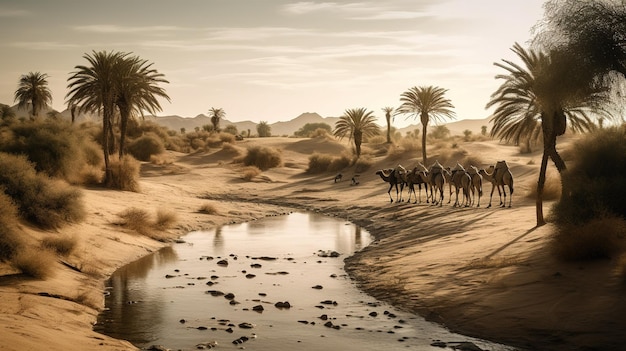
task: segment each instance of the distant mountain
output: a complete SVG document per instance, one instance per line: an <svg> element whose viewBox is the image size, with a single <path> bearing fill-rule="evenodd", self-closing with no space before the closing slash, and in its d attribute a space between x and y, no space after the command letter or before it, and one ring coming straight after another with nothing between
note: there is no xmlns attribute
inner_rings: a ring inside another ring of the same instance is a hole
<svg viewBox="0 0 626 351"><path fill-rule="evenodd" d="M272 135L279 136L291 136L298 130L308 123L325 123L333 127L340 117L321 117L318 113L312 112L306 112L288 121L275 122L270 124ZM166 127L171 130L180 131L182 127L187 131L193 131L197 127L202 129L202 126L211 124L210 118L202 113L194 117L182 117L177 115L163 116L145 116L145 120L152 121ZM475 135L480 133L482 126L487 126L489 131L492 125L489 122L490 117L482 119L471 119L455 121L444 124L450 131L452 135L463 135L465 130L469 130ZM224 118L220 123L220 127L223 128L229 125L234 125L240 133L249 130L252 134L256 134L256 129L258 122L247 121L237 122L232 122ZM81 114L76 117L76 121L80 122L87 121L99 121L99 116L92 114ZM11 106L16 114L17 118L30 116L30 107L23 109L18 109L17 105ZM408 131L413 131L417 128L421 129L421 124L411 124L413 125L397 129L403 136ZM69 109L58 113L64 118L68 120L72 117ZM44 118L49 112L53 112L53 109L49 108L39 114ZM383 125L381 129L386 130L386 125ZM432 128L433 124L428 127Z"/></svg>

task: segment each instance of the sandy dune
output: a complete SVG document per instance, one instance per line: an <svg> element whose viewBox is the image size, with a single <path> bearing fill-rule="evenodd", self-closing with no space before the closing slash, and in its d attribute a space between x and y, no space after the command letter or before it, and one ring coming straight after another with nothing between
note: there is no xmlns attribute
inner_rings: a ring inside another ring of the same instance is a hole
<svg viewBox="0 0 626 351"><path fill-rule="evenodd" d="M355 173L347 169L342 182L333 183L334 174L308 175L304 172L312 152L340 154L348 144L316 139L268 138L243 140L236 145L243 149L250 144L277 147L282 153L283 167L268 170L251 182L242 180L241 165L231 163L236 151L218 149L196 154L169 154L174 163L163 165L143 164L140 194L85 188L84 195L88 216L84 223L63 229L58 233L45 232L23 225L33 244L47 236L74 235L79 238L79 248L64 261L79 271L57 262L54 277L43 281L26 278L5 265L0 269L0 350L135 350L131 344L93 332L92 326L103 303L103 280L117 268L166 244L126 230L115 224L119 213L130 207L144 208L154 214L159 207L176 212L179 224L162 237L172 239L193 230L246 221L301 209L342 217L361 225L378 238L373 244L346 261L346 269L366 291L376 297L444 324L454 331L535 350L623 350L626 305L623 298L624 286L616 276L616 261L568 264L554 261L545 249L551 233L551 224L536 229L534 201L523 195L535 185L540 154L520 155L515 147L504 146L495 141L464 143L459 145L488 164L506 158L515 177L516 188L511 209L498 208L497 191L494 197L494 208L486 209L492 185L486 184L481 208L432 207L426 204L389 203L386 184L375 173L376 169L394 167L398 162L411 167L419 155L407 155L398 160L377 156L371 170L359 174L360 185L352 186L349 180ZM210 215L197 212L205 202L215 205L219 213Z"/></svg>

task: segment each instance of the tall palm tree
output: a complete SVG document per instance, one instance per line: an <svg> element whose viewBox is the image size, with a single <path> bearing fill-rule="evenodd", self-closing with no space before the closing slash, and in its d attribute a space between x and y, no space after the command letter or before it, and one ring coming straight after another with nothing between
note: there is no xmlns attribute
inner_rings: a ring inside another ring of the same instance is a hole
<svg viewBox="0 0 626 351"><path fill-rule="evenodd" d="M89 112L102 114L103 122L103 137L102 142L105 165L105 185L110 186L113 182L109 156L112 152L114 140L112 131L113 119L115 112L115 103L117 94L116 87L118 63L126 59L129 54L118 52L93 51L91 55L86 53L83 57L88 61L88 65L75 66L75 70L69 80L68 86L70 90L66 96L68 106L78 106L78 112Z"/></svg>
<svg viewBox="0 0 626 351"><path fill-rule="evenodd" d="M381 109L385 112L385 116L387 124L387 143L390 144L391 142L391 123L392 119L395 115L394 114L394 108L392 107L385 107Z"/></svg>
<svg viewBox="0 0 626 351"><path fill-rule="evenodd" d="M214 128L215 132L219 132L219 126L220 120L224 118L225 116L225 111L221 108L216 108L212 107L209 111L211 122Z"/></svg>
<svg viewBox="0 0 626 351"><path fill-rule="evenodd" d="M48 87L47 74L38 72L29 72L28 74L22 75L19 81L18 89L15 91L14 100L18 102L18 107L26 109L29 103L32 105L32 117L38 117L40 110L45 109L52 101L52 97L50 89Z"/></svg>
<svg viewBox="0 0 626 351"><path fill-rule="evenodd" d="M372 115L373 111L368 111L364 108L356 108L354 109L347 109L335 124L333 134L341 139L347 136L354 141L357 159L361 154L361 145L364 137L368 137L380 134L380 127L375 123L376 117Z"/></svg>
<svg viewBox="0 0 626 351"><path fill-rule="evenodd" d="M491 134L504 140L518 142L523 138L529 138L538 133L537 125L540 123L544 147L538 183L536 205L538 226L545 224L542 207L542 197L548 158L552 159L559 172L565 171L566 166L556 149L556 138L566 132L568 120L573 132L589 131L596 128L590 114L597 113L606 116L605 110L600 107L600 102L607 100L604 89L592 86L583 87L570 82L568 76L572 74L572 65L568 65L565 56L558 52L547 54L525 49L516 43L511 50L522 60L523 66L507 60L495 65L506 70L507 74L496 75L496 79L505 80L492 96L486 107L497 106L492 118L493 125Z"/></svg>
<svg viewBox="0 0 626 351"><path fill-rule="evenodd" d="M436 121L442 120L445 118L455 119L455 113L452 109L454 107L449 99L445 97L446 89L434 86L422 86L420 87L413 87L401 94L400 100L402 103L397 111L398 113L411 115L415 118L419 116L422 127L422 153L423 163L427 164L426 141L427 131L428 125L431 120Z"/></svg>
<svg viewBox="0 0 626 351"><path fill-rule="evenodd" d="M143 116L144 111L154 115L157 111L161 111L162 109L157 97L161 97L169 101L169 97L165 92L165 90L157 85L159 83L168 83L163 74L152 68L153 64L141 59L137 56L133 56L120 61L118 63L116 87L117 92L115 102L120 114L120 134L119 157L121 158L125 152L125 144L128 120L136 114Z"/></svg>

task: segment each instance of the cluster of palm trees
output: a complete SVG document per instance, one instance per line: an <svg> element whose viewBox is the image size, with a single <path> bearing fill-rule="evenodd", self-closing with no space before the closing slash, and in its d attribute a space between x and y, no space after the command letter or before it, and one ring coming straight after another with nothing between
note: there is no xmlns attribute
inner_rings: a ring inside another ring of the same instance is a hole
<svg viewBox="0 0 626 351"><path fill-rule="evenodd" d="M84 112L98 113L102 115L103 125L103 136L102 141L105 164L105 175L104 184L110 185L112 178L112 173L109 156L116 150L115 144L114 127L115 117L119 115L120 142L117 148L120 158L125 154L125 138L129 118L138 115L143 115L144 111L153 114L162 110L158 98L163 98L169 101L169 97L159 83L169 83L160 72L152 67L153 64L129 53L119 52L94 51L83 56L89 64L75 66L75 70L69 79L68 89L70 90L66 96L68 106L79 113Z"/></svg>

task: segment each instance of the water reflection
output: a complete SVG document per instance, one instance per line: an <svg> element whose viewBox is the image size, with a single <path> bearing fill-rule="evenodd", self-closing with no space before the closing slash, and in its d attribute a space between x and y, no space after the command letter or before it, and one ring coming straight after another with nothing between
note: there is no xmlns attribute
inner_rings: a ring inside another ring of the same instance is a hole
<svg viewBox="0 0 626 351"><path fill-rule="evenodd" d="M184 237L187 243L169 247L120 269L110 279L111 295L106 302L107 310L99 316L96 330L114 337L128 340L140 347L160 344L172 349L194 349L196 344L217 341L220 349L238 349L242 347L258 351L317 350L336 350L340 344L344 351L417 349L432 350L430 343L435 339L460 339L461 337L415 316L395 309L359 291L343 270L343 258L371 243L371 236L359 227L344 221L313 214L295 213L287 216L273 217L253 222L217 228L213 231L193 232ZM341 258L332 258L317 254L319 250L340 252ZM244 345L236 345L231 342L244 336L251 339ZM285 309L275 307L276 302L288 301L292 307ZM488 344L492 350L512 350L498 345ZM249 323L253 329L238 327L243 323ZM253 312L258 305L263 307L262 313Z"/></svg>

